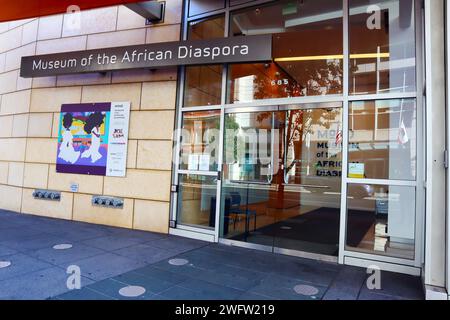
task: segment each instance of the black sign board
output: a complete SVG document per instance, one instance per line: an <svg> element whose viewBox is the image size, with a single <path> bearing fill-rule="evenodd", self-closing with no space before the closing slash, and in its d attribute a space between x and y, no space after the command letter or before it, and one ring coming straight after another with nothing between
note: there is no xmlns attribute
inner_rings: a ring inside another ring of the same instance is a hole
<svg viewBox="0 0 450 320"><path fill-rule="evenodd" d="M120 47L61 53L23 57L21 63L21 77L27 78L79 73L96 72L104 72L120 70L146 68L157 68L182 65L200 65L247 62L264 62L272 60L272 35L258 35L256 36L244 36L205 40L182 41Z"/></svg>

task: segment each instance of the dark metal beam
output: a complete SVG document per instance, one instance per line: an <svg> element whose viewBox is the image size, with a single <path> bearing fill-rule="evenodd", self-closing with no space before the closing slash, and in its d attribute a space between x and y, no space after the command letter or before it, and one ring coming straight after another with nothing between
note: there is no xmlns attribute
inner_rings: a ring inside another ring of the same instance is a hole
<svg viewBox="0 0 450 320"><path fill-rule="evenodd" d="M165 2L151 1L140 2L127 4L125 6L143 17L147 19L147 22L152 23L163 22L164 16Z"/></svg>

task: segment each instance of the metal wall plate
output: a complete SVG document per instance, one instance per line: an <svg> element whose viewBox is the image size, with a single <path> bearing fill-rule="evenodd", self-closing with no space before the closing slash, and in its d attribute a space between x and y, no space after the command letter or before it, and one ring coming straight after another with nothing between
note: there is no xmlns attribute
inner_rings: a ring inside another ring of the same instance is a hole
<svg viewBox="0 0 450 320"><path fill-rule="evenodd" d="M44 200L53 201L61 201L61 193L62 192L49 190L37 189L32 194L34 199Z"/></svg>
<svg viewBox="0 0 450 320"><path fill-rule="evenodd" d="M93 196L92 199L92 205L95 206L105 207L109 208L118 209L123 209L124 205L124 199L120 198L109 197L103 196Z"/></svg>

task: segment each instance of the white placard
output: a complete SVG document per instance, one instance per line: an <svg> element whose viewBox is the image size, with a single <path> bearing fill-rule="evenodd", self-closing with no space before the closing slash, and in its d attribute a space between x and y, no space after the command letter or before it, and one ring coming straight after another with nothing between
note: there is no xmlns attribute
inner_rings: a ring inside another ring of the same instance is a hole
<svg viewBox="0 0 450 320"><path fill-rule="evenodd" d="M350 163L349 166L349 178L352 178L361 179L365 178L365 165L360 163Z"/></svg>
<svg viewBox="0 0 450 320"><path fill-rule="evenodd" d="M70 187L71 192L76 193L78 193L79 189L79 184L77 183L72 183L71 182Z"/></svg>
<svg viewBox="0 0 450 320"><path fill-rule="evenodd" d="M194 171L198 171L199 163L199 155L195 154L191 154L189 155L188 164L188 170Z"/></svg>
<svg viewBox="0 0 450 320"><path fill-rule="evenodd" d="M211 159L210 155L205 154L201 154L199 158L199 170L202 171L209 171L210 167L210 159Z"/></svg>
<svg viewBox="0 0 450 320"><path fill-rule="evenodd" d="M106 176L121 177L125 177L126 173L127 154L129 125L130 107L130 102L112 102L111 107L109 131L108 144L108 153L106 171Z"/></svg>

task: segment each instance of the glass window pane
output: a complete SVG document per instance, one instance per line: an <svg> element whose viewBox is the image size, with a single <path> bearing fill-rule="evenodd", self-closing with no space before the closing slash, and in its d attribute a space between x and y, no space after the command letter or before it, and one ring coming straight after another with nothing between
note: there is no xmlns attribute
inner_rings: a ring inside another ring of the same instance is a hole
<svg viewBox="0 0 450 320"><path fill-rule="evenodd" d="M274 157L278 158L278 156L273 155L272 136L276 134L276 130L273 128L274 112L259 112L255 113L238 113L225 115L224 166L224 179L236 181L248 181L265 183L269 183L273 177L274 163Z"/></svg>
<svg viewBox="0 0 450 320"><path fill-rule="evenodd" d="M416 88L416 70L414 8L413 0L394 0L384 1L350 0L350 16L349 20L350 42L350 77L349 82L350 94L368 94L398 92L414 92Z"/></svg>
<svg viewBox="0 0 450 320"><path fill-rule="evenodd" d="M186 67L184 103L184 107L215 105L221 105L222 77L222 65L206 65L204 66L194 66ZM188 40L194 40L220 38L224 38L225 19L223 15L218 17L190 22L188 32Z"/></svg>
<svg viewBox="0 0 450 320"><path fill-rule="evenodd" d="M342 108L319 108L288 111L286 115L287 119L285 156L284 154L286 171L285 182L289 184L297 185L326 186L326 190L327 194L340 195L341 187L342 165ZM339 201L339 197L335 197L335 201Z"/></svg>
<svg viewBox="0 0 450 320"><path fill-rule="evenodd" d="M376 254L408 259L414 259L415 253L415 215L416 207L414 187L376 185L362 185L350 184L348 187L347 203L348 207L347 212L347 226L346 249L349 250Z"/></svg>
<svg viewBox="0 0 450 320"><path fill-rule="evenodd" d="M237 64L229 66L228 97L228 103L240 103L263 99L338 94L342 94L343 35L342 22L342 0L286 1L282 0L267 6L255 7L232 13L230 25L231 36L241 36L263 34L273 34L273 63L259 64Z"/></svg>
<svg viewBox="0 0 450 320"><path fill-rule="evenodd" d="M188 32L188 40L201 40L219 38L224 38L225 23L225 19L224 15L216 16L216 17L198 20L189 23Z"/></svg>
<svg viewBox="0 0 450 320"><path fill-rule="evenodd" d="M180 224L197 226L210 229L214 229L215 225L215 221L217 186L217 178L215 177L195 175L180 175L179 184L178 216L178 221Z"/></svg>
<svg viewBox="0 0 450 320"><path fill-rule="evenodd" d="M224 9L225 5L225 0L189 0L189 16L191 17L197 15L202 14L216 10Z"/></svg>
<svg viewBox="0 0 450 320"><path fill-rule="evenodd" d="M182 136L181 146L180 167L181 170L201 171L217 171L219 151L220 129L220 110L213 110L211 111L205 111L187 112L183 113L183 119L181 136Z"/></svg>
<svg viewBox="0 0 450 320"><path fill-rule="evenodd" d="M401 99L399 100L387 100L351 102L349 113L349 178L408 180L414 181L416 177L417 154L416 145L416 119L417 115L415 99Z"/></svg>
<svg viewBox="0 0 450 320"><path fill-rule="evenodd" d="M205 66L194 66L186 67L185 88L184 107L202 106L221 105L222 77L222 73L223 67L216 65Z"/></svg>

